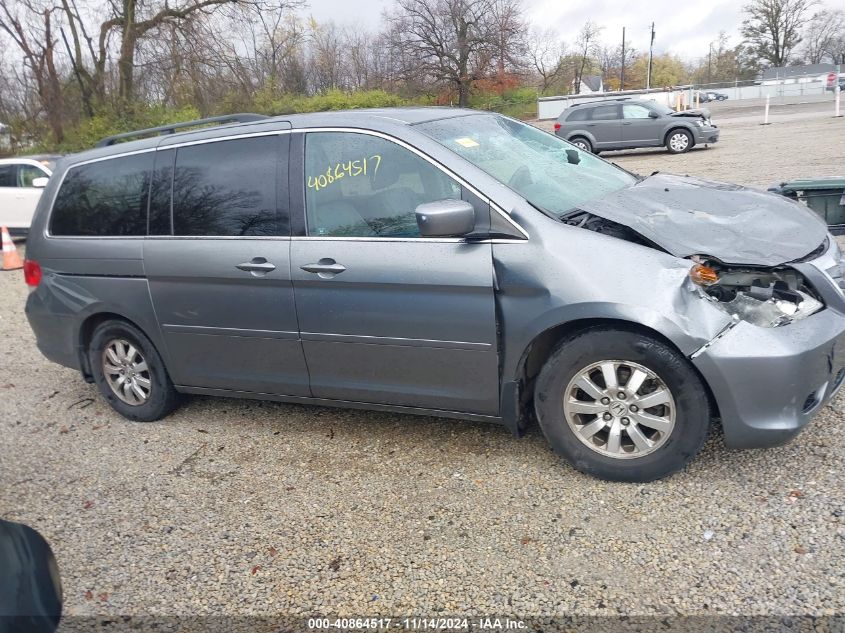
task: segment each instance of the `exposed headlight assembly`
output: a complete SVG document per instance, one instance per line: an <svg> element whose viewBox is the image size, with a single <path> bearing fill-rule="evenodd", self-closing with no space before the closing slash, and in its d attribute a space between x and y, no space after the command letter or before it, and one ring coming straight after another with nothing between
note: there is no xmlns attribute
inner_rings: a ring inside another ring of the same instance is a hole
<svg viewBox="0 0 845 633"><path fill-rule="evenodd" d="M763 327L778 327L807 317L821 310L824 305L797 271L790 269L761 270L737 268L720 268L714 263L698 261L690 270L690 279L698 286L703 297L738 320L742 320Z"/></svg>

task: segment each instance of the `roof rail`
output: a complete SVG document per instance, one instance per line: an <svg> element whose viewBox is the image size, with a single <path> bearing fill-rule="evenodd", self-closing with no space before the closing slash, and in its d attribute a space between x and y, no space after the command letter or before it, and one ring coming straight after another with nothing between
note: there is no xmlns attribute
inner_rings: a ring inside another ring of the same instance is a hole
<svg viewBox="0 0 845 633"><path fill-rule="evenodd" d="M601 99L597 99L593 101L588 101L576 103L573 103L570 107L582 106L587 105L593 105L606 102L613 101L622 101L631 100L631 97L612 97L614 98Z"/></svg>
<svg viewBox="0 0 845 633"><path fill-rule="evenodd" d="M239 113L237 114L225 115L171 124L113 135L102 139L96 143L95 147L99 148L113 145L119 141L150 135L159 135L172 134L181 129L213 124L246 123L270 118L264 115L248 113Z"/></svg>

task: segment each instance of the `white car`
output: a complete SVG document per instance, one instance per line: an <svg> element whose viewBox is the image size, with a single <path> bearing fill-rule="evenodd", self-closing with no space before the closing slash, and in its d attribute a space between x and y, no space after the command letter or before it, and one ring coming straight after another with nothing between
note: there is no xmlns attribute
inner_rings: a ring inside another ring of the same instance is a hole
<svg viewBox="0 0 845 633"><path fill-rule="evenodd" d="M36 207L43 189L52 173L52 169L55 164L56 156L27 157L0 159L0 226L7 226L11 235L20 236L27 234Z"/></svg>

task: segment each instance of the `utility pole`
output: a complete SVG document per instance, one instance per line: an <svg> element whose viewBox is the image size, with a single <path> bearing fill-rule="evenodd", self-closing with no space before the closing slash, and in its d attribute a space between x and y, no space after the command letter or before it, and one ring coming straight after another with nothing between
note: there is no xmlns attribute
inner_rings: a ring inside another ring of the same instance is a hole
<svg viewBox="0 0 845 633"><path fill-rule="evenodd" d="M708 63L707 83L710 84L712 81L711 72L712 74L712 42L709 44Z"/></svg>
<svg viewBox="0 0 845 633"><path fill-rule="evenodd" d="M647 82L646 89L650 89L651 76L653 55L653 46L655 35L654 26L654 22L652 22L651 27L651 32L649 50L648 64L647 69Z"/></svg>
<svg viewBox="0 0 845 633"><path fill-rule="evenodd" d="M622 34L621 64L620 79L620 90L624 90L625 66L625 27L623 27Z"/></svg>

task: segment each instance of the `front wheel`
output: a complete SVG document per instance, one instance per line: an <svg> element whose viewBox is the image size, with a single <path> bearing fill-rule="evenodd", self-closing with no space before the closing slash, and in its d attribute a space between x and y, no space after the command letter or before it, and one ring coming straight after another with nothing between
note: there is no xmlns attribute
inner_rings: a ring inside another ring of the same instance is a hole
<svg viewBox="0 0 845 633"><path fill-rule="evenodd" d="M666 146L669 152L674 154L685 153L693 146L693 140L692 136L688 131L680 129L674 129L668 135L666 141Z"/></svg>
<svg viewBox="0 0 845 633"><path fill-rule="evenodd" d="M146 422L158 420L166 416L178 406L178 397L161 358L151 341L139 329L127 322L118 320L109 320L100 324L93 332L88 350L88 358L94 379L102 395L111 406L124 417L131 420Z"/></svg>
<svg viewBox="0 0 845 633"><path fill-rule="evenodd" d="M574 335L559 344L541 371L535 386L535 409L543 432L554 450L579 470L600 478L617 481L646 482L664 477L684 467L699 451L707 437L711 419L708 398L702 381L686 359L667 344L644 334L608 328L593 328Z"/></svg>

